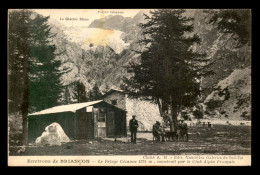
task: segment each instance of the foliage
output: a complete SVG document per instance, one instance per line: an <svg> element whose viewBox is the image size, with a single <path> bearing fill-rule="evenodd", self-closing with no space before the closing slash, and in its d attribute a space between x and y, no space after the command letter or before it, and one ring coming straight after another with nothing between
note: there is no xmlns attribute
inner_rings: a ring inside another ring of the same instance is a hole
<svg viewBox="0 0 260 175"><path fill-rule="evenodd" d="M222 115L226 114L226 111L222 111L224 110L220 111L221 116Z"/></svg>
<svg viewBox="0 0 260 175"><path fill-rule="evenodd" d="M203 111L199 109L197 109L193 111L193 114L196 119L202 119L203 117Z"/></svg>
<svg viewBox="0 0 260 175"><path fill-rule="evenodd" d="M251 115L247 113L249 112L245 111L244 111L241 116L244 120L251 120Z"/></svg>
<svg viewBox="0 0 260 175"><path fill-rule="evenodd" d="M89 101L93 101L102 99L102 94L99 89L97 85L98 84L95 84L92 89L92 91L91 89L88 95Z"/></svg>
<svg viewBox="0 0 260 175"><path fill-rule="evenodd" d="M31 11L25 10L19 11L13 10L9 12L9 17L8 46L8 94L9 110L9 114L16 112L21 112L22 116L22 143L26 145L28 140L27 135L27 119L29 104L29 74L30 66L29 68L30 48L30 27L29 29L30 23Z"/></svg>
<svg viewBox="0 0 260 175"><path fill-rule="evenodd" d="M124 83L120 88L131 96L136 97L142 97L150 99L157 103L161 100L165 104L170 106L175 111L172 116L176 119L178 111L179 113L182 107L189 107L195 104L201 92L200 87L200 81L201 76L206 76L209 72L207 71L208 61L205 57L205 53L200 53L194 52L191 48L192 45L200 44L200 39L197 34L192 35L190 34L194 29L192 22L194 18L185 17L182 15L186 10L155 10L150 12L152 16L145 15L146 23L139 25L143 32L144 38L139 41L139 43L146 45L146 51L140 52L141 56L140 63L132 63L126 68L132 77L128 79L124 78Z"/></svg>
<svg viewBox="0 0 260 175"><path fill-rule="evenodd" d="M236 40L238 40L240 44L240 46L243 45L247 44L251 45L251 14L250 10L246 9L224 9L220 10L211 10L206 12L213 14L209 21L209 23L216 24L218 29L222 32L225 33L232 34Z"/></svg>
<svg viewBox="0 0 260 175"><path fill-rule="evenodd" d="M65 69L59 70L63 62L55 59L56 55L56 46L50 43L54 35L50 33L51 29L47 22L49 17L44 17L29 10L10 10L8 15L9 19L8 48L8 99L10 108L9 110L9 114L15 112L21 112L22 116L23 134L23 144L27 144L27 122L28 112L32 112L44 109L58 104L63 87L62 87L60 78L62 74L66 73L69 70Z"/></svg>
<svg viewBox="0 0 260 175"><path fill-rule="evenodd" d="M68 85L65 89L64 93L64 97L63 104L65 105L66 104L70 104L71 102L71 101Z"/></svg>
<svg viewBox="0 0 260 175"><path fill-rule="evenodd" d="M219 86L216 90L218 91L218 94L220 97L224 96L224 100L228 100L230 97L230 93L228 89L228 87L227 87L222 90L221 90Z"/></svg>
<svg viewBox="0 0 260 175"><path fill-rule="evenodd" d="M28 83L26 85L25 81L28 82L29 63L29 59L30 51L29 49L30 45L30 39L29 41L30 34L29 30L31 11L25 10L23 11L10 11L9 16L9 22L8 45L8 91L9 109L9 113L18 112L23 107L25 113L27 113L26 108L28 111L28 98L27 94L28 92Z"/></svg>
<svg viewBox="0 0 260 175"><path fill-rule="evenodd" d="M188 112L182 112L181 115L182 116L184 120L188 120L189 118Z"/></svg>
<svg viewBox="0 0 260 175"><path fill-rule="evenodd" d="M62 75L67 72L67 69L61 70L59 69L63 63L62 64L61 60L55 59L56 55L56 46L50 43L54 35L50 33L51 28L47 22L48 22L49 17L44 17L38 14L34 14L31 21L30 28L30 69L29 76L30 80L29 85L29 110L32 112L37 111L58 105L61 98L61 94L64 88L60 79Z"/></svg>
<svg viewBox="0 0 260 175"><path fill-rule="evenodd" d="M87 102L87 96L85 88L85 85L81 82L79 81L80 80L76 81L72 83L74 86L73 85L74 89L74 97L76 98L76 102L80 103L83 102Z"/></svg>
<svg viewBox="0 0 260 175"><path fill-rule="evenodd" d="M233 108L236 110L240 108L244 105L249 105L250 101L250 96L246 97L241 97L237 98L236 106Z"/></svg>
<svg viewBox="0 0 260 175"><path fill-rule="evenodd" d="M223 102L220 100L214 100L213 99L209 100L209 101L205 103L207 107L208 110L212 111L217 108L221 107Z"/></svg>

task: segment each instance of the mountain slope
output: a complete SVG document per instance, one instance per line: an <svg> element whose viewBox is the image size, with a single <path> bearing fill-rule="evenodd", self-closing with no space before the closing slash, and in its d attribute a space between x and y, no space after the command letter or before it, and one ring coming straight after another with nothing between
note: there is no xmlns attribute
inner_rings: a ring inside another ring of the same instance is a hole
<svg viewBox="0 0 260 175"><path fill-rule="evenodd" d="M53 40L53 44L57 45L57 53L61 53L57 58L67 62L63 66L68 67L72 70L63 76L63 82L67 87L71 101L74 101L73 87L72 83L78 80L84 84L87 92L91 90L96 83L102 91L114 87L119 88L122 78L126 73L122 65L126 65L131 60L135 58L135 53L131 50L140 48L136 46L135 41L138 34L137 30L132 30L129 34L122 31L116 30L116 27L108 29L81 27L67 27L60 23L56 20L50 19L48 23L52 26L51 32L57 34ZM131 25L137 28L136 24L140 22L136 21ZM137 17L130 20L134 21L141 18ZM110 23L115 25L120 21ZM121 17L125 20L128 18Z"/></svg>
<svg viewBox="0 0 260 175"><path fill-rule="evenodd" d="M59 57L64 60L68 59L70 62L66 65L72 68L72 72L64 76L64 83L69 84L73 82L77 79L84 83L87 93L96 83L102 92L112 88L119 89L123 76L130 77L124 67L131 61L138 62L140 55L135 52L135 50L141 51L146 47L137 43L138 39L142 37L138 24L144 22L143 12L140 12L132 18L125 18L119 15L111 16L104 18L95 20L87 27L65 27L56 22L52 22L53 32L58 33L55 39L59 51L65 51L65 53ZM237 71L242 73L244 69L247 73L251 68L251 47L246 45L241 48L236 48L236 42L231 35L223 35L212 25L207 23L209 15L200 10L190 10L184 15L194 17L194 33L197 33L202 39L201 45L194 45L193 50L200 52L206 52L208 58L212 63L211 68L215 74L202 78L201 83L203 91L203 101L207 103L210 95L216 93L216 89L222 81L231 76L232 72ZM251 91L246 93L247 100L240 100L233 97L240 93L239 88L237 92L235 87L240 85L236 83L227 88L230 90L230 100L222 100L221 105L209 112L216 110L220 113L226 108L229 110L224 113L228 115L232 118L239 118L244 111L250 111L251 103L248 104L248 98L251 94ZM241 87L247 88L251 83L249 79L244 79ZM240 104L237 110L239 113L234 110L237 102L250 105L245 109ZM251 74L245 74L245 76L251 77Z"/></svg>
<svg viewBox="0 0 260 175"><path fill-rule="evenodd" d="M247 67L243 69L235 69L229 76L222 80L216 85L215 89L212 93L208 95L204 102L207 106L210 116L212 116L224 119L238 120L251 119L251 67ZM219 114L215 112L219 110Z"/></svg>

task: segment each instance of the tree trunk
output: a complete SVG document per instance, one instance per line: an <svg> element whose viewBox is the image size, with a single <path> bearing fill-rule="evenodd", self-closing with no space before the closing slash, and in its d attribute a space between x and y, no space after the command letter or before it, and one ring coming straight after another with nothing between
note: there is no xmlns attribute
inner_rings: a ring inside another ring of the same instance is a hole
<svg viewBox="0 0 260 175"><path fill-rule="evenodd" d="M160 114L162 118L163 118L165 122L169 122L170 124L170 130L172 133L174 129L173 125L173 121L171 115L167 114L163 112L162 108L163 104L162 106L162 99L161 102L159 98L156 99L158 105Z"/></svg>
<svg viewBox="0 0 260 175"><path fill-rule="evenodd" d="M173 125L174 130L172 131L176 132L177 126L177 112L176 108L172 107L171 113Z"/></svg>
<svg viewBox="0 0 260 175"><path fill-rule="evenodd" d="M161 103L159 98L156 98L157 103L158 105L160 116L163 117L162 107L162 103Z"/></svg>
<svg viewBox="0 0 260 175"><path fill-rule="evenodd" d="M174 124L174 123L171 116L169 117L170 125L170 131L173 132L174 132L174 127L175 129Z"/></svg>
<svg viewBox="0 0 260 175"><path fill-rule="evenodd" d="M23 145L27 145L28 144L28 106L26 107L26 104L23 104L22 107L22 132L23 138L22 143ZM26 108L27 108L27 110L25 109Z"/></svg>
<svg viewBox="0 0 260 175"><path fill-rule="evenodd" d="M170 106L171 115L172 119L173 127L173 131L176 132L177 126L177 120L178 110L177 106L173 104L173 101L172 104ZM171 102L172 100L173 96L172 98L171 96Z"/></svg>
<svg viewBox="0 0 260 175"><path fill-rule="evenodd" d="M23 138L22 143L23 145L27 145L28 143L28 116L27 118L28 113L26 114L22 114L23 116L22 115L23 118L22 123L23 131L22 129Z"/></svg>
<svg viewBox="0 0 260 175"><path fill-rule="evenodd" d="M29 102L29 77L28 72L30 71L25 71L24 78L24 82L23 97L21 106L22 120L22 129L23 127L22 131L23 137L22 143L23 145L27 145L28 143L28 118Z"/></svg>

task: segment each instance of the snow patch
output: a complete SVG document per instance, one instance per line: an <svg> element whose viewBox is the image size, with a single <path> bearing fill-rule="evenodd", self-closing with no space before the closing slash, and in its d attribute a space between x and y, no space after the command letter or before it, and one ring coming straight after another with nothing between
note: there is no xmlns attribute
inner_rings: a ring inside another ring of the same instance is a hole
<svg viewBox="0 0 260 175"><path fill-rule="evenodd" d="M125 49L129 48L130 44L126 43L122 40L121 36L124 32L116 30L106 30L97 28L77 27L71 27L64 31L64 33L68 36L65 38L72 42L79 43L82 49L87 50L95 48L98 46L108 46L113 49L115 53L119 54Z"/></svg>

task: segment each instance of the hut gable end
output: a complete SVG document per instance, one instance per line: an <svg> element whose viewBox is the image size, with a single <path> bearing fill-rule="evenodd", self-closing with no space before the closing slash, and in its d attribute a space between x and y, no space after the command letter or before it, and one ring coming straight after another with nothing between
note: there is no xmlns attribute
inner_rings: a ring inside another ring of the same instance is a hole
<svg viewBox="0 0 260 175"><path fill-rule="evenodd" d="M123 92L114 90L112 92L110 91L103 96L103 100L108 103L113 105L121 109L126 110L125 94Z"/></svg>

